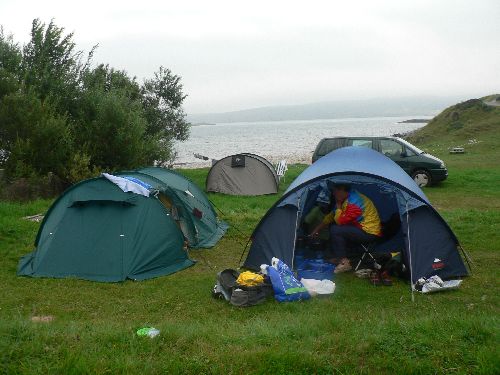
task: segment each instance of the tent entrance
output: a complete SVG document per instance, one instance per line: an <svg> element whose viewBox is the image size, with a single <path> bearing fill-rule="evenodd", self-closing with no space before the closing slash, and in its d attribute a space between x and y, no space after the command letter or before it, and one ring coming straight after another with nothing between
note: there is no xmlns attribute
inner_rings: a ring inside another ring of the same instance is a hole
<svg viewBox="0 0 500 375"><path fill-rule="evenodd" d="M181 231L183 235L185 240L189 238L187 225L181 217L177 208L173 203L171 199L164 193L160 192L158 195L158 198L162 204L167 210L168 213L174 221L177 226Z"/></svg>
<svg viewBox="0 0 500 375"><path fill-rule="evenodd" d="M372 201L377 209L382 225L383 240L373 250L378 253L400 253L404 254L405 244L401 219L404 213L399 210L397 191L386 184L380 183L358 181L354 182L349 179L330 178L317 183L305 190L301 197L302 202L298 215L298 223L296 227L296 237L294 253L304 254L303 250L307 247L308 256L318 256L322 253L328 257L332 256L330 250L329 229L325 228L319 235L318 239L311 240L308 236L317 225L322 222L324 216L332 210L330 202L330 192L333 183L345 183L350 185L352 189L357 191L366 196ZM362 250L359 246L353 245L350 254L356 257L357 253L361 254Z"/></svg>

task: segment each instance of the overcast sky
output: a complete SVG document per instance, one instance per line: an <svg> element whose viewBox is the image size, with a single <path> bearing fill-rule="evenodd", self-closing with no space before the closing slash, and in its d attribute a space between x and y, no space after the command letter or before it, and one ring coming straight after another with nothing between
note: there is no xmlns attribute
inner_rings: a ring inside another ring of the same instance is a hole
<svg viewBox="0 0 500 375"><path fill-rule="evenodd" d="M32 19L37 18L48 24L52 18L68 32L74 32L78 49L88 51L95 44L99 44L94 60L124 70L141 80L152 76L161 64L181 76L186 95L185 108L189 113L228 111L270 105L297 104L344 99L425 95L475 97L500 92L500 0L456 0L308 1L216 1L160 1L142 0L100 1L0 0L0 24L22 44L28 42Z"/></svg>

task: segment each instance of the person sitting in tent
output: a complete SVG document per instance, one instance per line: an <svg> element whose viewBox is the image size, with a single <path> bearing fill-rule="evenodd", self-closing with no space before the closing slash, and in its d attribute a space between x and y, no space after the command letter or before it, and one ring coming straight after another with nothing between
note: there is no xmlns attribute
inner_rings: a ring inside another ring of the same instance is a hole
<svg viewBox="0 0 500 375"><path fill-rule="evenodd" d="M347 249L349 244L356 244L373 242L381 236L381 222L376 208L372 201L367 197L345 184L336 184L333 188L331 196L331 202L332 210L312 232L311 236L316 237L321 230L326 226L330 226L330 240L332 252L336 258L337 266L335 270L336 273L348 271L352 269L349 259L347 257Z"/></svg>
<svg viewBox="0 0 500 375"><path fill-rule="evenodd" d="M331 210L330 203L321 201L318 200L315 205L308 213L305 217L302 224L305 233L309 233L311 230L316 228L319 224L323 222L325 216L329 214ZM327 227L326 226L318 232L318 236L319 240L324 241L329 241L330 235Z"/></svg>

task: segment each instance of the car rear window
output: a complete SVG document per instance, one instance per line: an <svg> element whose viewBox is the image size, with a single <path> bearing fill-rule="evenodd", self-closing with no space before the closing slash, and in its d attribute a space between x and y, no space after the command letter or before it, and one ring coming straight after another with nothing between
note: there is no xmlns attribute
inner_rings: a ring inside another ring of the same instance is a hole
<svg viewBox="0 0 500 375"><path fill-rule="evenodd" d="M364 147L373 148L373 142L372 140L362 139L351 139L348 141L348 145L351 146L359 146Z"/></svg>
<svg viewBox="0 0 500 375"><path fill-rule="evenodd" d="M342 147L342 140L344 139L324 139L319 146L317 154L319 156L323 156L336 149Z"/></svg>

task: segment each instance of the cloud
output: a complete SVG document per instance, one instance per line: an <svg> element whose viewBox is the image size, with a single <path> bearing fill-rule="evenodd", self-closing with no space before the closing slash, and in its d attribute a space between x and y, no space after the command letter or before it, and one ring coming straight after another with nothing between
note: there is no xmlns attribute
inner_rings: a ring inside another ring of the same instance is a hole
<svg viewBox="0 0 500 375"><path fill-rule="evenodd" d="M21 42L27 42L32 19L38 17L47 23L52 18L69 32L74 31L78 48L89 50L94 44L100 43L94 59L127 71L141 79L149 77L162 65L181 75L187 95L186 109L191 112L224 111L258 106L363 97L431 94L436 95L485 95L499 90L500 78L495 73L500 63L497 40L500 33L500 2L492 0L473 2L463 0L423 1L365 1L349 2L317 1L306 4L302 1L255 1L251 2L219 1L187 1L175 3L160 1L88 1L76 8L62 1L37 2L4 0L0 5L1 24Z"/></svg>

